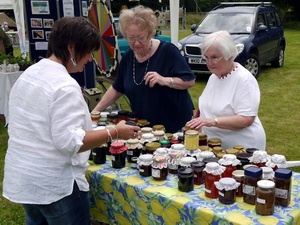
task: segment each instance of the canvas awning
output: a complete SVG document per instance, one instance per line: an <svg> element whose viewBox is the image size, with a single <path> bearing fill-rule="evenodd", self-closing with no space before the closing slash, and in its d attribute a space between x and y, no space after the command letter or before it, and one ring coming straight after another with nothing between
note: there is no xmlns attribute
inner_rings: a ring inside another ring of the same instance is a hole
<svg viewBox="0 0 300 225"><path fill-rule="evenodd" d="M7 22L10 29L13 29L17 27L15 21L14 21L4 13L0 13L0 25L3 25L4 22Z"/></svg>

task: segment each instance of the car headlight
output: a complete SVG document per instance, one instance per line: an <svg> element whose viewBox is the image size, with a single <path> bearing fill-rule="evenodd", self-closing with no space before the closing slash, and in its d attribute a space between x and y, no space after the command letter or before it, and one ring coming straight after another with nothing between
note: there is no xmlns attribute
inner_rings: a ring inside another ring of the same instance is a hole
<svg viewBox="0 0 300 225"><path fill-rule="evenodd" d="M238 51L238 55L239 54L243 51L244 47L244 44L240 43L236 44L236 47Z"/></svg>

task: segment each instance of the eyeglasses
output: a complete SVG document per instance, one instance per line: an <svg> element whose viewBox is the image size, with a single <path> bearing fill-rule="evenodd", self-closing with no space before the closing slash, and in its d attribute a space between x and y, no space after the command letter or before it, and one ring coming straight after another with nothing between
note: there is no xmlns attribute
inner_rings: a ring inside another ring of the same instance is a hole
<svg viewBox="0 0 300 225"><path fill-rule="evenodd" d="M205 61L207 62L216 63L220 61L223 57L224 56L219 57L219 58L215 56L209 57L205 57L204 55L202 56Z"/></svg>
<svg viewBox="0 0 300 225"><path fill-rule="evenodd" d="M133 43L136 41L141 42L139 43L145 42L148 38L148 36L143 36L145 37L124 37L126 38L128 42Z"/></svg>

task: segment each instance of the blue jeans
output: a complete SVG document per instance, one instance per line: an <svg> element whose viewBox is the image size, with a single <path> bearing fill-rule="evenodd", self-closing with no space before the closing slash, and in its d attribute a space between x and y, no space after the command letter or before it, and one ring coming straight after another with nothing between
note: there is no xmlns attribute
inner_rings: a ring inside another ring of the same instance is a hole
<svg viewBox="0 0 300 225"><path fill-rule="evenodd" d="M84 192L80 191L75 181L74 184L73 193L56 202L47 205L33 204L22 204L26 212L26 225L90 225L90 216L89 197L88 192Z"/></svg>

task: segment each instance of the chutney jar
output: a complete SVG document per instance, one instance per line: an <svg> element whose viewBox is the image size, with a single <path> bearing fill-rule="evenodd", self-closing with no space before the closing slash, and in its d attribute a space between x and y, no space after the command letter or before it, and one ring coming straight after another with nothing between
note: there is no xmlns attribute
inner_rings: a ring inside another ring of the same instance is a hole
<svg viewBox="0 0 300 225"><path fill-rule="evenodd" d="M193 169L189 168L180 168L178 171L178 189L183 192L189 192L194 190L194 174Z"/></svg>
<svg viewBox="0 0 300 225"><path fill-rule="evenodd" d="M236 190L236 197L243 197L243 192L244 176L244 170L236 170L232 172L232 178L234 178L237 182L241 183L240 184Z"/></svg>
<svg viewBox="0 0 300 225"><path fill-rule="evenodd" d="M249 204L254 205L255 205L255 200L256 192L257 182L262 179L262 169L258 167L252 166L250 166L244 170L244 176L243 195L243 201Z"/></svg>
<svg viewBox="0 0 300 225"><path fill-rule="evenodd" d="M278 205L283 206L285 207L289 205L291 200L292 176L292 172L290 169L284 168L278 168L275 172L275 179L274 177L276 190L275 197L275 204Z"/></svg>
<svg viewBox="0 0 300 225"><path fill-rule="evenodd" d="M106 157L107 145L106 143L98 147L92 149L93 162L96 164L104 164L106 161Z"/></svg>
<svg viewBox="0 0 300 225"><path fill-rule="evenodd" d="M158 142L152 142L148 143L145 145L146 149L146 153L149 154L153 154L156 150L157 149L161 147L160 143Z"/></svg>
<svg viewBox="0 0 300 225"><path fill-rule="evenodd" d="M222 173L222 177L232 177L232 172L236 170L238 165L240 164L240 160L238 160L236 156L232 154L226 154L220 159L219 159L218 163L221 165L226 167L225 171Z"/></svg>
<svg viewBox="0 0 300 225"><path fill-rule="evenodd" d="M127 152L127 161L130 163L132 163L132 157L139 157L141 153L143 145L142 147L142 145L137 138L133 139L128 139L126 143L127 149L128 147Z"/></svg>
<svg viewBox="0 0 300 225"><path fill-rule="evenodd" d="M220 180L221 178L221 174L225 171L226 167L222 166L216 162L209 162L211 163L207 163L204 169L205 173L206 171L205 180L205 196L209 198L218 198L219 194L218 195L218 190L216 187L214 182L216 182Z"/></svg>
<svg viewBox="0 0 300 225"><path fill-rule="evenodd" d="M256 151L254 151L252 156L249 158L249 162L259 167L263 167L266 166L266 163L268 160L269 155L268 155L266 151L260 150Z"/></svg>
<svg viewBox="0 0 300 225"><path fill-rule="evenodd" d="M167 162L168 156L167 154L165 155L153 155L153 160L151 172L153 178L156 180L160 181L165 180L167 179L168 171L168 166Z"/></svg>
<svg viewBox="0 0 300 225"><path fill-rule="evenodd" d="M168 172L171 174L176 174L178 173L178 169L180 162L181 158L183 157L184 153L183 151L177 150L171 148L169 151L168 164Z"/></svg>
<svg viewBox="0 0 300 225"><path fill-rule="evenodd" d="M126 162L127 148L127 147L124 142L120 142L116 141L111 143L110 150L109 150L111 154L112 167L115 168L121 168L125 167Z"/></svg>
<svg viewBox="0 0 300 225"><path fill-rule="evenodd" d="M140 175L144 177L148 177L152 175L151 173L153 160L153 155L151 154L143 154L138 157L137 162L139 173Z"/></svg>
<svg viewBox="0 0 300 225"><path fill-rule="evenodd" d="M222 178L218 181L214 182L215 185L218 190L218 198L220 203L225 204L232 204L235 202L236 198L236 191L237 189L240 185L239 181L238 183L234 178L228 177L224 177L226 178Z"/></svg>
<svg viewBox="0 0 300 225"><path fill-rule="evenodd" d="M274 213L275 197L275 184L273 181L267 180L261 180L257 182L256 194L255 209L255 210L257 214L265 216L267 215L271 215Z"/></svg>

